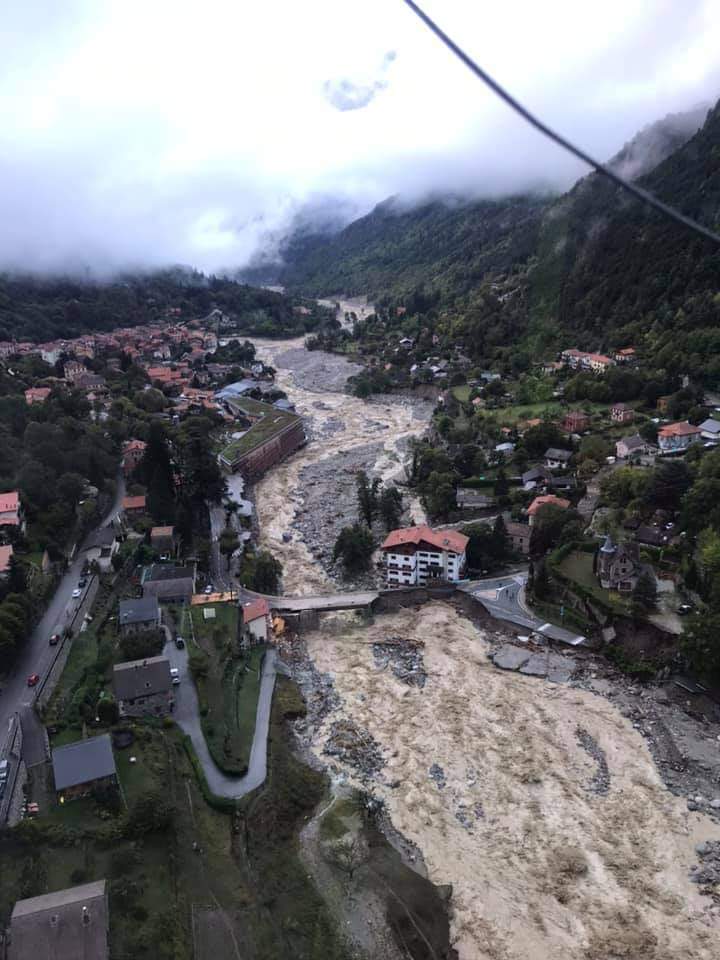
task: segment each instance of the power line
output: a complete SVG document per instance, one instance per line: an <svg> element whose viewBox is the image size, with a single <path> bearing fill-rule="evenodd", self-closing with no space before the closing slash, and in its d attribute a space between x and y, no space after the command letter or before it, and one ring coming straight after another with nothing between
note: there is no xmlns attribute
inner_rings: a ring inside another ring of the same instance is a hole
<svg viewBox="0 0 720 960"><path fill-rule="evenodd" d="M608 167L595 159L549 127L534 115L520 103L482 68L437 25L433 19L427 14L412 0L403 0L406 4L419 18L465 66L518 114L541 133L634 196L669 218L719 245L720 236L678 210L666 204L647 191L620 176Z"/></svg>

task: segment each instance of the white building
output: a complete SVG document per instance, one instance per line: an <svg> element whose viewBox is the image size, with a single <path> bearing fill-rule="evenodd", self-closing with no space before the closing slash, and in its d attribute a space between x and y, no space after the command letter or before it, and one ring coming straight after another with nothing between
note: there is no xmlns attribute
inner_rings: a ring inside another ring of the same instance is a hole
<svg viewBox="0 0 720 960"><path fill-rule="evenodd" d="M243 630L245 638L249 644L265 643L268 639L269 633L270 610L268 602L263 597L246 603L241 607L243 620Z"/></svg>
<svg viewBox="0 0 720 960"><path fill-rule="evenodd" d="M435 580L446 581L458 581L463 577L466 564L467 537L453 530L434 531L429 526L418 526L391 531L382 546L385 561L387 582L390 587L425 585Z"/></svg>

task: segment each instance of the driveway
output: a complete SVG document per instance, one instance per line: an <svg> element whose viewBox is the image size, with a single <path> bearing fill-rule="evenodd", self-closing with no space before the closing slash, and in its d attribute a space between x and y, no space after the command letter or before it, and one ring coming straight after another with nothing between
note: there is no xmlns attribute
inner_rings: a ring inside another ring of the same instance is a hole
<svg viewBox="0 0 720 960"><path fill-rule="evenodd" d="M267 747L271 706L275 681L277 652L269 648L264 659L263 670L257 708L255 729L247 773L240 777L233 777L222 772L211 757L201 727L198 699L194 682L189 670L187 646L180 650L169 639L163 651L170 661L171 665L179 670L181 682L175 689L175 702L174 719L183 731L190 737L211 791L219 796L232 799L238 799L260 786L265 781L267 773Z"/></svg>
<svg viewBox="0 0 720 960"><path fill-rule="evenodd" d="M53 663L57 648L48 646L50 636L64 628L72 619L79 607L84 603L89 586L85 588L79 598L73 599L72 592L78 586L84 560L81 548L60 581L45 613L27 640L11 672L5 680L0 698L0 747L4 742L10 729L11 719L15 713L19 713L27 745L23 749L23 758L32 765L45 759L43 728L33 708L37 689L27 687L27 677L35 672L43 679ZM96 529L104 527L117 515L125 489L124 479L119 478L117 494L112 506Z"/></svg>

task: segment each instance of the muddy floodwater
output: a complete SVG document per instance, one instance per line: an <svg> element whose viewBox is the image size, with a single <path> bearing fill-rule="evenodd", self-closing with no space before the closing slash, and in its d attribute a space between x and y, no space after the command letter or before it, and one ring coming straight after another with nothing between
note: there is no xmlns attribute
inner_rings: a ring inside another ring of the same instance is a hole
<svg viewBox="0 0 720 960"><path fill-rule="evenodd" d="M283 588L286 593L312 595L337 589L304 541L295 526L308 506L302 471L311 467L313 471L313 509L322 504L322 512L338 513L337 483L353 483L358 468L387 479L405 480L404 466L409 438L423 433L433 410L429 401L384 397L362 400L346 394L344 388L348 378L361 368L343 358L320 352L305 351L302 338L283 341L253 340L260 358L276 367L276 384L284 390L304 418L310 439L307 445L287 461L272 469L258 484L256 498L261 544L279 557L284 569ZM358 517L344 498L337 522L353 523ZM410 513L414 520L421 523L425 518L419 501L410 499ZM318 476L323 464L328 467L327 477ZM332 551L333 543L326 543L324 549ZM349 456L354 450L359 456Z"/></svg>

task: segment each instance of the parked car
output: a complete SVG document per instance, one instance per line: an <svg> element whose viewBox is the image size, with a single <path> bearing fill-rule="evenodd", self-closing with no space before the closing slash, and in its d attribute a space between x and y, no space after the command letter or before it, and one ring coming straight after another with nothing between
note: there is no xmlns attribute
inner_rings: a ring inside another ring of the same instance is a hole
<svg viewBox="0 0 720 960"><path fill-rule="evenodd" d="M678 607L677 611L680 616L685 616L693 612L693 606L687 603L683 603Z"/></svg>
<svg viewBox="0 0 720 960"><path fill-rule="evenodd" d="M76 599L80 597L83 591L79 588L77 588L72 591L72 599Z"/></svg>
<svg viewBox="0 0 720 960"><path fill-rule="evenodd" d="M33 687L38 684L40 680L40 676L37 674L31 674L27 679L27 683L28 687Z"/></svg>
<svg viewBox="0 0 720 960"><path fill-rule="evenodd" d="M204 592L207 596L208 595L212 594L214 592L214 588L212 584L205 585Z"/></svg>
<svg viewBox="0 0 720 960"><path fill-rule="evenodd" d="M177 648L182 650L185 646L185 642L183 637L178 635L175 639L175 643Z"/></svg>
<svg viewBox="0 0 720 960"><path fill-rule="evenodd" d="M83 577L78 583L78 587L82 589L83 588L85 588L87 584L87 580Z"/></svg>
<svg viewBox="0 0 720 960"><path fill-rule="evenodd" d="M179 668L171 668L170 671L171 677L171 681L173 685L178 685L181 683L181 679L179 675Z"/></svg>
<svg viewBox="0 0 720 960"><path fill-rule="evenodd" d="M49 639L49 646L53 646L57 645L60 641L61 637L59 633L53 633Z"/></svg>

